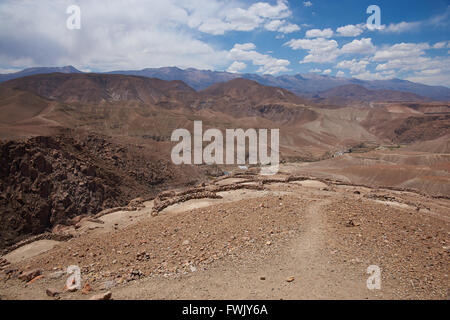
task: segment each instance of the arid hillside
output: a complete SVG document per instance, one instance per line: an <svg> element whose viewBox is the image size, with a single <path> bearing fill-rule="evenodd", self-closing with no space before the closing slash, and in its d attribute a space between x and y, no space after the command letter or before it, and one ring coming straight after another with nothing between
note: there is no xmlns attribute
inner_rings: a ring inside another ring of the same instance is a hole
<svg viewBox="0 0 450 320"><path fill-rule="evenodd" d="M180 81L170 81L134 76L95 74L43 74L8 81L0 85L0 132L2 155L1 207L4 213L2 217L2 247L30 235L44 232L79 215L97 213L107 208L123 206L136 197L151 195L155 192L170 187L196 183L213 176L221 175L225 168L205 166L180 168L170 163L171 131L180 128L192 129L194 120L202 120L204 129L209 128L276 128L280 129L280 149L282 161L301 164L296 170L303 173L315 173L319 176L338 177L353 183L408 188L435 195L449 195L449 158L448 160L449 105L444 103L420 102L369 102L370 106L347 106L337 99L331 107L303 99L284 89L262 85L250 80L238 79L216 84L202 91L196 91ZM366 95L355 98L367 101L371 91L366 90ZM404 152L409 145L415 152ZM387 146L383 152L373 150Z"/></svg>

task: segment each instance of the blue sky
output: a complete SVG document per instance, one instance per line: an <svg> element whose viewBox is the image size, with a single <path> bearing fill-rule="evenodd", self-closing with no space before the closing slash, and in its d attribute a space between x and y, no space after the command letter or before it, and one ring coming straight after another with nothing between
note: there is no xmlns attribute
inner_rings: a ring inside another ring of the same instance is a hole
<svg viewBox="0 0 450 320"><path fill-rule="evenodd" d="M0 73L13 72L27 67L72 65L84 71L104 71L168 66L277 75L314 72L319 74L366 79L379 79L400 78L428 84L450 86L450 24L450 0L421 1L309 0L262 0L258 1L238 0L229 1L211 0L112 0L107 2L83 0L2 0L0 4ZM377 5L381 11L381 26L375 30L368 30L366 23L368 16L366 10L369 5ZM81 11L81 29L71 30L65 26L70 15L66 11L69 5L78 5Z"/></svg>

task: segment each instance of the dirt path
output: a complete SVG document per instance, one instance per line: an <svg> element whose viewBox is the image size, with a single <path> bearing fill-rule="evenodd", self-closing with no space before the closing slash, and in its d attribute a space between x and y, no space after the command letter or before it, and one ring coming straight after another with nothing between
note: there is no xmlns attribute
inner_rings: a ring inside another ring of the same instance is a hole
<svg viewBox="0 0 450 320"><path fill-rule="evenodd" d="M304 223L300 231L300 236L293 239L290 243L274 256L266 257L249 257L237 263L233 262L214 267L210 270L193 272L189 277L158 279L146 279L116 291L114 296L120 299L337 299L361 299L368 298L371 294L365 284L366 278L361 276L347 276L343 274L343 266L336 266L331 264L326 246L326 237L330 236L322 207L329 204L328 200L315 199L307 209ZM291 282L286 281L291 277L295 279Z"/></svg>
<svg viewBox="0 0 450 320"><path fill-rule="evenodd" d="M374 299L446 298L448 289L448 248L447 239L449 234L447 200L436 200L403 192L347 186L327 186L320 182L307 180L299 182L266 184L264 190L239 189L221 192L222 199L195 199L169 206L153 218L151 214L154 202L147 202L142 210L130 212L117 212L101 217L102 223L88 221L78 229L79 235L67 242L63 242L46 252L11 266L21 271L40 267L46 277L26 287L17 277L4 275L5 282L0 281L0 297L7 299L53 299L46 296L45 291L48 287L63 288L65 278L51 279L50 274L69 265L80 265L84 283L89 283L93 289L93 294L103 290L104 282L114 282L112 289L114 299ZM366 272L368 265L378 265L382 270L382 290L368 290L365 284L369 276ZM84 299L88 297L80 292L61 294L60 299ZM402 205L380 202L385 197ZM129 276L135 271L142 272L142 277ZM424 209L417 210L415 202L420 202Z"/></svg>

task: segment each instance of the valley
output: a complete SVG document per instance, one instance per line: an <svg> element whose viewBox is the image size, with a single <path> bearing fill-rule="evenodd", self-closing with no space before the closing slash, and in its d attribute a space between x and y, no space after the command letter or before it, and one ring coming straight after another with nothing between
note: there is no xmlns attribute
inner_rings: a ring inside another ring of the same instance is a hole
<svg viewBox="0 0 450 320"><path fill-rule="evenodd" d="M179 80L168 81L134 75L69 73L34 74L0 83L0 220L0 299L83 299L110 291L114 299L448 299L448 238L450 231L450 106L447 102L393 90L381 92L352 85L322 91L316 96L300 95L279 87L268 86L243 78L230 79L199 90ZM230 128L280 129L280 172L274 176L261 176L257 165L242 169L234 165L175 165L171 160L171 132L182 127L193 133L194 121L202 121L203 129L216 128L223 132ZM83 288L72 292L64 290L66 268L71 265L80 266ZM366 283L370 265L378 265L382 271L382 290L368 290Z"/></svg>

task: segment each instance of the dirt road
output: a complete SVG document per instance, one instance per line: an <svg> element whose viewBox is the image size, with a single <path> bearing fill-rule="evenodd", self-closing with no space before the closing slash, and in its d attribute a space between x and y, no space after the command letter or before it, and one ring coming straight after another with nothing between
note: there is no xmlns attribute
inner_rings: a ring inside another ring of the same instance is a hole
<svg viewBox="0 0 450 320"><path fill-rule="evenodd" d="M0 296L4 299L51 299L44 294L47 287L63 288L65 277L52 279L51 274L73 264L81 266L83 284L89 283L93 290L86 295L79 292L62 292L58 297L62 299L84 299L99 291L112 290L114 299L411 299L448 299L448 237L450 230L448 215L450 204L448 200L436 200L410 193L348 186L325 185L321 182L310 180L286 183L273 181L264 185L264 190L249 190L243 189L220 192L222 199L198 199L176 204L165 209L155 218L150 215L153 202L146 203L146 208L137 212L114 212L114 220L105 215L103 224L87 222L79 229L82 234L65 243L61 243L48 251L9 266L20 271L38 268L43 270L44 278L26 286L11 273L0 282ZM381 268L381 290L368 290L366 283L369 275L366 270L372 264ZM419 200L425 209L416 207L411 199ZM390 201L380 202L388 196Z"/></svg>

